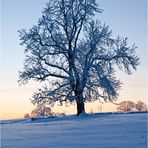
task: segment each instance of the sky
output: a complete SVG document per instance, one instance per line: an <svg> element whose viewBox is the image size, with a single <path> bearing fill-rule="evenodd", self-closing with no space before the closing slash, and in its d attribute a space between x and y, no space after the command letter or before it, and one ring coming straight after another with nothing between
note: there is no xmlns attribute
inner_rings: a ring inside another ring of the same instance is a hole
<svg viewBox="0 0 148 148"><path fill-rule="evenodd" d="M47 0L1 0L1 21L0 26L1 30L0 37L0 42L1 47L0 54L0 119L10 119L19 118L23 117L25 113L29 113L35 107L30 103L30 99L33 93L40 85L33 82L32 81L28 84L20 87L18 84L18 71L23 70L24 52L24 47L19 44L20 42L18 34L18 30L25 28L30 29L32 25L36 24L41 15L43 9ZM138 46L137 53L140 58L141 63L136 72L129 76L123 72L118 72L117 77L122 80L123 85L117 102L122 102L120 101L127 100L136 101L140 99L145 102L148 101L148 95L147 91L148 85L148 72L147 65L148 67L147 58L148 54L147 35L147 0L97 0L101 8L104 10L102 14L97 15L96 18L97 18L109 25L113 32L114 37L115 36L119 35L123 37L128 37L129 45L131 45L134 43ZM102 105L98 102L86 104L86 111L99 111L100 106L102 106L102 111L116 111L116 106L109 103ZM67 107L63 107L56 106L53 110L59 112L72 113L76 113L76 106Z"/></svg>

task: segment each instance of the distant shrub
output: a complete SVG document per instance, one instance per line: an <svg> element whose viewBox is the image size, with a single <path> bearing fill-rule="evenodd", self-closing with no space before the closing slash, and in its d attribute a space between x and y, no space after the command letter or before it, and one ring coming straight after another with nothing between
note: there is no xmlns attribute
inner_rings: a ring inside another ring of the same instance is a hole
<svg viewBox="0 0 148 148"><path fill-rule="evenodd" d="M30 118L30 115L28 113L24 115L24 118Z"/></svg>

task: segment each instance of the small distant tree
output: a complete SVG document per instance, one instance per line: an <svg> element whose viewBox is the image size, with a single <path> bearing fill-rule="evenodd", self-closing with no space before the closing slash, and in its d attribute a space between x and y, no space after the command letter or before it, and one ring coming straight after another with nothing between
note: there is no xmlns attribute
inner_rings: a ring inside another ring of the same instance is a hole
<svg viewBox="0 0 148 148"><path fill-rule="evenodd" d="M119 104L117 108L117 111L122 112L129 112L134 111L135 106L136 104L134 102L130 101L124 101L120 103Z"/></svg>
<svg viewBox="0 0 148 148"><path fill-rule="evenodd" d="M147 111L147 105L143 102L139 100L136 104L135 107L137 111Z"/></svg>
<svg viewBox="0 0 148 148"><path fill-rule="evenodd" d="M100 20L96 20L95 14L99 15L103 11L98 6L95 0L49 0L38 23L29 30L23 29L19 31L20 35L21 45L25 45L25 52L26 58L24 64L24 70L19 74L20 84L25 84L30 80L40 81L46 85L43 88L33 94L32 103L37 104L42 104L45 102L53 103L58 102L76 102L77 106L77 116L86 110L84 104L86 102L92 102L97 100L110 101L112 102L116 100L118 96L118 91L120 88L120 82L116 77L115 73L117 68L124 71L129 74L132 74L132 69L136 70L137 66L139 63L139 59L135 52L137 47L133 44L130 48L128 45L127 38L123 38L119 36L115 39L112 35L112 32L109 28L109 26L101 23Z"/></svg>
<svg viewBox="0 0 148 148"><path fill-rule="evenodd" d="M31 117L35 117L44 116L48 116L52 114L51 109L50 107L46 107L45 105L40 105L36 107L30 114Z"/></svg>
<svg viewBox="0 0 148 148"><path fill-rule="evenodd" d="M30 118L30 115L28 113L24 115L24 118Z"/></svg>

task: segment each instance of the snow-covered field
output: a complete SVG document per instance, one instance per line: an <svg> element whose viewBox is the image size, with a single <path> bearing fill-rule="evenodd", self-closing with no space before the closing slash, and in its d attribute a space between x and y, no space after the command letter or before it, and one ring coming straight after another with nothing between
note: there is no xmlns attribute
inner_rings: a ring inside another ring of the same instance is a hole
<svg viewBox="0 0 148 148"><path fill-rule="evenodd" d="M68 116L56 118L46 119L39 119L32 121L30 119L20 120L3 121L1 124L1 147L4 148L147 148L147 113L136 113L134 114L98 114L82 116L78 117L74 116Z"/></svg>

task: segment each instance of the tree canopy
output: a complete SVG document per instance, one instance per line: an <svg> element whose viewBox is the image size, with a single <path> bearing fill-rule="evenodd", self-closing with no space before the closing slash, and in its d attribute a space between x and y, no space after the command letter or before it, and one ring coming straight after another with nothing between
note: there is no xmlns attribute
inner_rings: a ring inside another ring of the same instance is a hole
<svg viewBox="0 0 148 148"><path fill-rule="evenodd" d="M123 38L117 35L117 38L113 38L112 33L108 25L102 23L93 16L101 14L103 9L99 8L95 0L50 0L47 4L38 23L28 30L24 29L20 30L19 32L21 44L25 46L25 54L26 58L24 62L24 70L19 73L19 84L26 84L30 79L42 82L45 86L33 94L32 103L37 104L42 104L46 103L53 104L56 102L71 102L75 101L77 104L77 115L85 111L84 102L92 102L96 100L105 101L110 101L112 102L118 98L118 91L122 83L117 79L115 74L117 67L129 74L132 74L132 69L136 70L136 68L139 63L139 59L135 52L136 46L134 45L128 47L127 38Z"/></svg>

